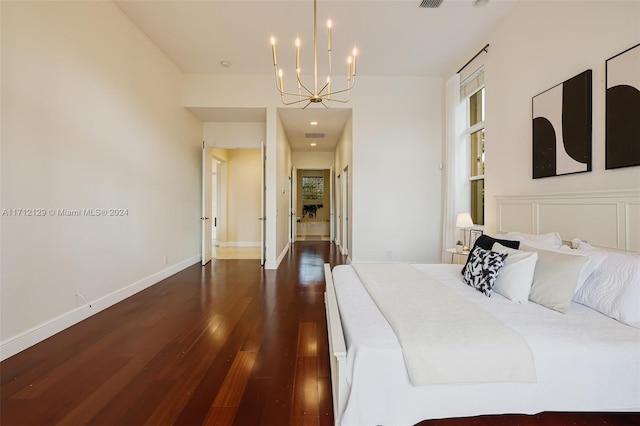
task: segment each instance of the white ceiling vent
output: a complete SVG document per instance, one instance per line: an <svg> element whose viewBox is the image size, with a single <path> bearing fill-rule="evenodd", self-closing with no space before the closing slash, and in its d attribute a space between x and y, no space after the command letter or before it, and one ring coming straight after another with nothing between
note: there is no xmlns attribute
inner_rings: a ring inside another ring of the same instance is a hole
<svg viewBox="0 0 640 426"><path fill-rule="evenodd" d="M311 139L323 138L325 137L325 133L305 133L305 138L313 138Z"/></svg>
<svg viewBox="0 0 640 426"><path fill-rule="evenodd" d="M419 7L424 8L439 8L443 0L422 0L419 6Z"/></svg>

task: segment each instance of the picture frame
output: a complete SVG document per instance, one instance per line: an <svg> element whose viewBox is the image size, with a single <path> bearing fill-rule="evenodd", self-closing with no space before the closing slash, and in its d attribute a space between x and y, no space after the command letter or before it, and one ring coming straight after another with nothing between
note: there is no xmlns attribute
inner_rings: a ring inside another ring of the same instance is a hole
<svg viewBox="0 0 640 426"><path fill-rule="evenodd" d="M605 113L606 117L605 144L605 169L613 169L636 166L640 166L640 126L638 118L640 114L640 43L606 60L605 68L606 78Z"/></svg>
<svg viewBox="0 0 640 426"><path fill-rule="evenodd" d="M585 172L590 172L592 168L592 70L589 69L533 97L532 102L532 149L533 153L532 175L533 179Z"/></svg>

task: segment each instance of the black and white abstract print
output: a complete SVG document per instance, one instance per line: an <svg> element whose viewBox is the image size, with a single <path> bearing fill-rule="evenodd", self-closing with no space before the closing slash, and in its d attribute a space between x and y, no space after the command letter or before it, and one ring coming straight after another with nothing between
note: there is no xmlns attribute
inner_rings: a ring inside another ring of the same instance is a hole
<svg viewBox="0 0 640 426"><path fill-rule="evenodd" d="M533 179L568 174L591 171L592 127L592 70L588 70L534 97L532 101L533 119Z"/></svg>
<svg viewBox="0 0 640 426"><path fill-rule="evenodd" d="M639 44L611 58L606 61L606 169L613 169L640 165L640 44Z"/></svg>

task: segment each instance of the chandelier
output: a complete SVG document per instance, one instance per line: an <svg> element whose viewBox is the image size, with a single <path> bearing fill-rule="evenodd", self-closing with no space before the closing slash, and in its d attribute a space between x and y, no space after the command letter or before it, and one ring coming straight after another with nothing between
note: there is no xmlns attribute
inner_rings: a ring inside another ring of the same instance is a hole
<svg viewBox="0 0 640 426"><path fill-rule="evenodd" d="M276 50L276 39L271 36L272 53L277 89L280 94L282 102L286 105L299 104L303 110L311 104L321 103L326 108L328 108L327 102L337 102L344 103L349 102L351 90L355 86L356 68L356 61L357 51L355 46L352 51L352 55L347 58L347 75L346 88L341 89L333 92L331 85L332 63L331 59L332 49L332 24L331 20L327 20L327 31L328 75L323 86L319 89L318 79L317 26L316 0L314 0L314 22L313 33L314 39L313 43L314 55L314 79L312 88L307 87L301 80L300 55L300 48L301 42L298 37L295 41L295 68L297 84L297 92L291 92L285 91L284 84L284 74L282 68L278 68ZM336 98L338 94L342 96Z"/></svg>

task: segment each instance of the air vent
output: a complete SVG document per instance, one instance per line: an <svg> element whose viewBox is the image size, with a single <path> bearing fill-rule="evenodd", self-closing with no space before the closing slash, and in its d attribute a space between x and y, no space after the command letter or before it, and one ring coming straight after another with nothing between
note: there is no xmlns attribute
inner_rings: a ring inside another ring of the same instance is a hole
<svg viewBox="0 0 640 426"><path fill-rule="evenodd" d="M305 133L305 138L313 138L311 139L323 138L325 137L325 133Z"/></svg>
<svg viewBox="0 0 640 426"><path fill-rule="evenodd" d="M443 0L422 0L419 6L419 7L424 8L437 8L441 5Z"/></svg>

